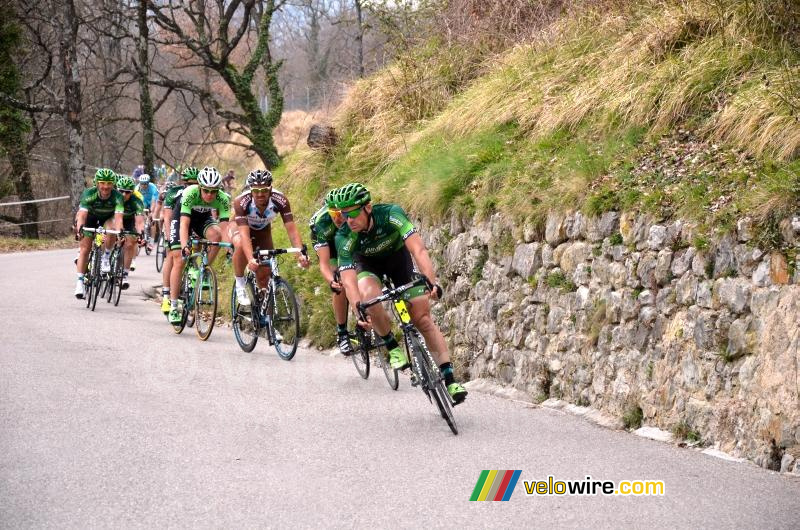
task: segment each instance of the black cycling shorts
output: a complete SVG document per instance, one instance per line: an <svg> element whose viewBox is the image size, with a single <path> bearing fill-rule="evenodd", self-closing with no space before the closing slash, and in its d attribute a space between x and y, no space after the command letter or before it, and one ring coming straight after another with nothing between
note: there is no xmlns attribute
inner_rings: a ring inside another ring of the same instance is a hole
<svg viewBox="0 0 800 530"><path fill-rule="evenodd" d="M206 212L202 213L193 213L190 218L190 237L199 238L204 238L206 230L211 226L219 224L217 220L212 216L211 212ZM172 251L181 249L180 234L180 221L183 216L178 215L177 218L171 219L169 237L169 247Z"/></svg>

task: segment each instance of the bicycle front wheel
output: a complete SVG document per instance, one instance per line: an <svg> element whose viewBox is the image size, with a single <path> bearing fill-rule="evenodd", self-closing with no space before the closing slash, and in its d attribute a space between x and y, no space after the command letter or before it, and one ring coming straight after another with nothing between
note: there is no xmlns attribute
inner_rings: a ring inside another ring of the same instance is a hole
<svg viewBox="0 0 800 530"><path fill-rule="evenodd" d="M87 308L91 307L93 289L93 285L97 275L99 272L99 262L97 258L99 251L94 245L92 245L88 259L88 264L84 282L85 292L84 298L86 299L86 306Z"/></svg>
<svg viewBox="0 0 800 530"><path fill-rule="evenodd" d="M214 328L217 310L217 284L215 272L211 267L203 267L200 272L195 289L195 319L196 331L200 339L204 341L209 338Z"/></svg>
<svg viewBox="0 0 800 530"><path fill-rule="evenodd" d="M438 369L436 366L430 353L416 330L412 330L407 336L407 342L411 350L419 369L422 380L421 384L430 398L432 396L439 410L441 416L446 422L454 435L458 435L458 429L454 417L452 409L452 403L449 394L444 386L444 382Z"/></svg>
<svg viewBox="0 0 800 530"><path fill-rule="evenodd" d="M385 345L382 344L376 347L375 352L375 358L377 363L379 363L382 368L389 386L393 390L398 390L399 384L398 370L392 368L389 362L389 355ZM374 344L378 343L380 340L372 329L372 339Z"/></svg>
<svg viewBox="0 0 800 530"><path fill-rule="evenodd" d="M236 285L234 281L231 291L231 305L232 325L235 337L241 349L246 352L252 352L258 340L258 309L259 305L255 295L252 283L248 280L245 285L245 289L251 302L250 306L243 306L239 304L236 294Z"/></svg>
<svg viewBox="0 0 800 530"><path fill-rule="evenodd" d="M164 238L163 234L160 234L158 240L156 251L155 261L157 272L161 272L163 267L164 262L166 255L166 248L164 242Z"/></svg>
<svg viewBox="0 0 800 530"><path fill-rule="evenodd" d="M121 295L124 271L124 251L120 249L116 252L116 257L112 265L112 284L111 286L112 292L110 296L113 300L114 306L118 306Z"/></svg>
<svg viewBox="0 0 800 530"><path fill-rule="evenodd" d="M292 288L283 278L279 278L274 281L274 302L271 313L271 317L273 341L278 354L283 360L291 360L294 356L298 346L300 335L299 308Z"/></svg>
<svg viewBox="0 0 800 530"><path fill-rule="evenodd" d="M191 288L188 267L185 267L182 273L178 298L182 311L181 318L179 322L172 324L173 329L176 334L181 334L187 324L188 316L192 309L189 304L191 297Z"/></svg>
<svg viewBox="0 0 800 530"><path fill-rule="evenodd" d="M369 378L370 370L369 353L367 347L369 339L364 332L359 329L356 331L357 343L353 348L353 352L351 356L353 362L358 372L363 379ZM351 339L351 345L353 342Z"/></svg>
<svg viewBox="0 0 800 530"><path fill-rule="evenodd" d="M93 267L92 290L91 288L90 307L91 311L94 311L96 306L97 300L100 296L101 290L103 287L103 274L101 271L101 256L103 251L99 248L98 248L95 254Z"/></svg>

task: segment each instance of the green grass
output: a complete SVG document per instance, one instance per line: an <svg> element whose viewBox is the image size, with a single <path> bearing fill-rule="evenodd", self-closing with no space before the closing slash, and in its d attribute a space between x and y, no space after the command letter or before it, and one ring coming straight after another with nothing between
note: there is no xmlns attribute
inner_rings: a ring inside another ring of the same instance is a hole
<svg viewBox="0 0 800 530"><path fill-rule="evenodd" d="M562 19L541 39L514 47L496 56L480 56L479 47L448 47L435 38L407 51L395 64L356 84L333 119L341 141L328 155L301 149L276 170L276 184L289 193L296 218L307 220L328 188L356 180L367 184L376 202L397 202L414 218L436 224L455 214L478 221L498 212L514 223L545 218L549 211L581 210L590 216L609 211L644 211L664 221L678 217L697 223L700 233L691 244L704 251L718 231L729 229L744 215L753 215L757 244L765 249L785 247L777 223L795 210L800 197L800 130L796 118L800 104L800 53L792 35L781 33L787 13L769 12L767 3L726 0L669 1L610 6L607 12L591 7ZM327 297L312 292L323 283L310 272L296 280L307 302L310 334L321 338L332 321ZM508 241L490 244L490 254L509 251ZM568 281L543 277L538 280L569 290ZM483 263L469 274L473 285L480 277ZM621 234L612 235L611 244L621 244ZM510 246L520 238L513 232Z"/></svg>

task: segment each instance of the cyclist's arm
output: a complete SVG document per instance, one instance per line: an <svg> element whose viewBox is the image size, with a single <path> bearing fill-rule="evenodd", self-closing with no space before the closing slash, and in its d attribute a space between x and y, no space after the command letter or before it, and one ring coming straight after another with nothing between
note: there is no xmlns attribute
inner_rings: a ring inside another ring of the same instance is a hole
<svg viewBox="0 0 800 530"><path fill-rule="evenodd" d="M180 240L181 248L187 247L189 243L189 236L191 217L190 215L181 215L180 220L180 225L179 236Z"/></svg>
<svg viewBox="0 0 800 530"><path fill-rule="evenodd" d="M288 236L291 243L294 247L299 248L302 246L302 241L300 236L299 231L294 221L283 222Z"/></svg>
<svg viewBox="0 0 800 530"><path fill-rule="evenodd" d="M79 209L76 214L76 233L77 235L81 235L77 231L79 229L86 224L86 220L88 216L88 210L84 209Z"/></svg>
<svg viewBox="0 0 800 530"><path fill-rule="evenodd" d="M238 230L240 237L240 244L245 256L249 262L254 259L253 254L254 250L252 246L252 242L251 237L249 224L246 223L242 224L238 224ZM263 250L268 250L266 249L260 249Z"/></svg>
<svg viewBox="0 0 800 530"><path fill-rule="evenodd" d="M297 248L302 248L302 241L297 227L295 221L284 221L284 225L292 245ZM297 258L298 262L302 267L307 268L309 264L308 257L302 253L298 253Z"/></svg>
<svg viewBox="0 0 800 530"><path fill-rule="evenodd" d="M438 285L438 281L432 261L421 237L418 233L412 233L405 241L406 248L408 249L422 274L426 276L431 283Z"/></svg>
<svg viewBox="0 0 800 530"><path fill-rule="evenodd" d="M342 283L345 289L346 295L352 310L357 315L358 313L356 304L361 301L361 296L358 287L357 274L355 269L351 268L340 271Z"/></svg>
<svg viewBox="0 0 800 530"><path fill-rule="evenodd" d="M334 279L333 271L330 266L330 255L331 257L330 249L328 245L314 247L319 260L320 270L321 274L326 282L330 285L330 284Z"/></svg>
<svg viewBox="0 0 800 530"><path fill-rule="evenodd" d="M116 212L114 215L114 230L121 231L123 228L123 213L121 212Z"/></svg>
<svg viewBox="0 0 800 530"><path fill-rule="evenodd" d="M144 232L144 216L142 215L136 215L135 218L135 230L140 234Z"/></svg>
<svg viewBox="0 0 800 530"><path fill-rule="evenodd" d="M171 220L172 212L172 208L164 207L161 213L162 225L164 232L169 232L169 224Z"/></svg>

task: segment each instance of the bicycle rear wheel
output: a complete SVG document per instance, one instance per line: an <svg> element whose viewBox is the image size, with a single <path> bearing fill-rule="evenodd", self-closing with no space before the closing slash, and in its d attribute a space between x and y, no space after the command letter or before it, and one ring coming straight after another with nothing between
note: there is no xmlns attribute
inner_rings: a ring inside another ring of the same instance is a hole
<svg viewBox="0 0 800 530"><path fill-rule="evenodd" d="M160 234L158 240L156 251L155 261L157 272L161 272L163 267L164 262L166 257L166 248L164 242L164 238L163 234Z"/></svg>
<svg viewBox="0 0 800 530"><path fill-rule="evenodd" d="M260 305L255 295L252 283L249 278L245 285L245 289L251 302L250 306L241 306L238 302L236 294L236 284L234 283L231 290L231 305L232 325L235 337L241 349L246 352L252 352L258 340L259 332L259 326L258 309Z"/></svg>
<svg viewBox="0 0 800 530"><path fill-rule="evenodd" d="M206 266L201 269L195 289L195 315L196 331L199 338L204 341L209 338L214 328L217 310L217 284L215 272L211 267Z"/></svg>
<svg viewBox="0 0 800 530"><path fill-rule="evenodd" d="M274 345L279 356L285 360L291 360L294 356L298 346L300 335L299 308L292 288L283 278L277 278L274 283L274 303L271 311L272 335Z"/></svg>
<svg viewBox="0 0 800 530"><path fill-rule="evenodd" d="M458 430L452 410L452 403L449 394L446 389L440 373L434 362L430 353L416 330L413 330L407 334L407 341L410 347L418 365L422 379L421 384L430 398L432 396L436 404L441 416L446 422L454 435L458 435Z"/></svg>
<svg viewBox="0 0 800 530"><path fill-rule="evenodd" d="M357 328L356 330L357 344L354 345L351 357L354 364L358 372L363 379L368 379L370 372L370 363L368 346L371 342L370 339L364 331ZM351 340L351 344L355 341Z"/></svg>

